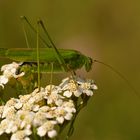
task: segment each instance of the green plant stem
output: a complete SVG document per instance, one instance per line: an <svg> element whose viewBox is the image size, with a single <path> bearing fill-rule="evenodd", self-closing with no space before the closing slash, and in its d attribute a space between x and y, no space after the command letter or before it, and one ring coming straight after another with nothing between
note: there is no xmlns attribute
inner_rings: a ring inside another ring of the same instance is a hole
<svg viewBox="0 0 140 140"><path fill-rule="evenodd" d="M38 71L37 69L38 73L38 86L40 92L40 67L39 54L39 27L37 23L37 67Z"/></svg>
<svg viewBox="0 0 140 140"><path fill-rule="evenodd" d="M50 94L52 91L52 86L53 74L53 63L51 63L51 68L50 81Z"/></svg>
<svg viewBox="0 0 140 140"><path fill-rule="evenodd" d="M33 135L33 140L38 140L38 138L36 134L36 130L33 126L33 133L32 137Z"/></svg>

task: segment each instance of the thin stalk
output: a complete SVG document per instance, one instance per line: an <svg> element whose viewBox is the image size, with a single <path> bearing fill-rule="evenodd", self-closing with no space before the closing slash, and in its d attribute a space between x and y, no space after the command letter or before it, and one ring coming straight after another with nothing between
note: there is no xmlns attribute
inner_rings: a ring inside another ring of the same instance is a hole
<svg viewBox="0 0 140 140"><path fill-rule="evenodd" d="M0 99L0 105L4 105L5 103L3 99L2 98L1 96Z"/></svg>
<svg viewBox="0 0 140 140"><path fill-rule="evenodd" d="M40 92L40 67L39 54L39 27L37 23L37 64L38 78L38 86Z"/></svg>
<svg viewBox="0 0 140 140"><path fill-rule="evenodd" d="M52 85L53 77L53 62L51 63L51 67L50 80L50 85Z"/></svg>
<svg viewBox="0 0 140 140"><path fill-rule="evenodd" d="M32 136L34 140L38 140L38 136L37 136L35 128L33 126L33 135Z"/></svg>
<svg viewBox="0 0 140 140"><path fill-rule="evenodd" d="M51 63L51 67L50 80L50 94L52 90L52 86L53 76L53 63Z"/></svg>

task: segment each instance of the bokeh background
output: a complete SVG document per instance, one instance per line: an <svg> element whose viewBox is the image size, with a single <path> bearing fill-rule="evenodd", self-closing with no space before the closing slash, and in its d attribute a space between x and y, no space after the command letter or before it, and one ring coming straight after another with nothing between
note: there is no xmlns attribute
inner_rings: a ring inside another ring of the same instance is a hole
<svg viewBox="0 0 140 140"><path fill-rule="evenodd" d="M26 45L21 23L20 16L23 15L27 16L33 25L36 26L36 22L38 18L43 19L47 26L49 32L58 48L76 49L88 56L95 58L113 66L126 76L126 77L134 86L139 93L139 97L140 95L140 41L140 0L119 0L115 1L111 0L11 0L13 1L5 0L0 0L0 47L26 47ZM91 78L95 80L99 88L94 97L90 101L87 107L83 110L81 112L75 124L75 132L71 139L72 140L140 140L140 99L122 79L113 72L101 64L94 64L92 70L87 74L83 69L79 72L87 78ZM29 36L30 45L34 46L36 39L32 34ZM8 60L0 59L0 63L4 63ZM8 97L12 92L7 90ZM30 33L31 31L27 26L27 32Z"/></svg>

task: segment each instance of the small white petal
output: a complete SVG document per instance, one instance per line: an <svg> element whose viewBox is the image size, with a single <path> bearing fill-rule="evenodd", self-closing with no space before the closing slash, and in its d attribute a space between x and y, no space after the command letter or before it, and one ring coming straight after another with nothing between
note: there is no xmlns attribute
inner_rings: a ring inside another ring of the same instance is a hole
<svg viewBox="0 0 140 140"><path fill-rule="evenodd" d="M76 109L75 108L65 107L65 111L69 112L70 113L75 113L76 111Z"/></svg>
<svg viewBox="0 0 140 140"><path fill-rule="evenodd" d="M58 117L55 119L59 122L58 123L62 124L64 122L64 118L62 117Z"/></svg>
<svg viewBox="0 0 140 140"><path fill-rule="evenodd" d="M21 77L25 75L25 72L23 72L17 75L15 74L13 74L14 79L15 78Z"/></svg>
<svg viewBox="0 0 140 140"><path fill-rule="evenodd" d="M37 111L39 110L39 105L34 105L32 108L32 110L36 112Z"/></svg>
<svg viewBox="0 0 140 140"><path fill-rule="evenodd" d="M53 138L56 136L57 136L57 134L56 130L53 130L48 132L48 137Z"/></svg>
<svg viewBox="0 0 140 140"><path fill-rule="evenodd" d="M0 127L0 135L1 135L5 132L4 131L3 129L2 131Z"/></svg>
<svg viewBox="0 0 140 140"><path fill-rule="evenodd" d="M70 98L72 96L72 92L69 91L65 91L63 94L65 97Z"/></svg>
<svg viewBox="0 0 140 140"><path fill-rule="evenodd" d="M31 140L29 139L31 138L28 137L24 138L24 140Z"/></svg>
<svg viewBox="0 0 140 140"><path fill-rule="evenodd" d="M29 129L25 129L25 131L24 129L25 135L31 135L32 133L33 132Z"/></svg>
<svg viewBox="0 0 140 140"><path fill-rule="evenodd" d="M93 87L93 89L97 90L98 89L97 85L94 84Z"/></svg>
<svg viewBox="0 0 140 140"><path fill-rule="evenodd" d="M45 131L47 130L42 127L39 127L37 130L37 134L41 137L45 136L47 131Z"/></svg>
<svg viewBox="0 0 140 140"><path fill-rule="evenodd" d="M0 78L0 87L1 85L3 89L4 87L4 83L5 85L8 81L8 78L3 75L1 75Z"/></svg>
<svg viewBox="0 0 140 140"><path fill-rule="evenodd" d="M78 97L83 93L78 90L77 89L74 93L75 96Z"/></svg>
<svg viewBox="0 0 140 140"><path fill-rule="evenodd" d="M12 126L12 131L11 129L12 133L14 133L18 130L18 126Z"/></svg>
<svg viewBox="0 0 140 140"><path fill-rule="evenodd" d="M67 113L65 117L66 120L71 120L73 116L71 113Z"/></svg>
<svg viewBox="0 0 140 140"><path fill-rule="evenodd" d="M92 96L93 95L93 91L89 90L86 90L85 92L87 96Z"/></svg>
<svg viewBox="0 0 140 140"><path fill-rule="evenodd" d="M17 109L20 109L21 108L23 104L21 102L17 102L19 103L15 104L15 106L13 106Z"/></svg>
<svg viewBox="0 0 140 140"><path fill-rule="evenodd" d="M11 71L13 74L16 72L16 68L12 68Z"/></svg>
<svg viewBox="0 0 140 140"><path fill-rule="evenodd" d="M57 106L61 106L63 102L63 100L59 99L55 102Z"/></svg>
<svg viewBox="0 0 140 140"><path fill-rule="evenodd" d="M8 78L3 75L1 76L0 77L0 83L5 84L8 82Z"/></svg>

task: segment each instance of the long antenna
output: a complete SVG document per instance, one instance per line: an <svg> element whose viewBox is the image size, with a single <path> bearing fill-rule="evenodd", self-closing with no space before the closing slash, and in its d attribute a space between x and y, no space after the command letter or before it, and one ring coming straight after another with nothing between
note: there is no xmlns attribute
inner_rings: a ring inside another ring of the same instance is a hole
<svg viewBox="0 0 140 140"><path fill-rule="evenodd" d="M131 89L139 99L140 97L140 96L138 92L137 91L129 81L123 74L110 65L103 62L95 59L94 61L93 59L93 63L99 63L107 67L117 74L120 78L122 78Z"/></svg>

